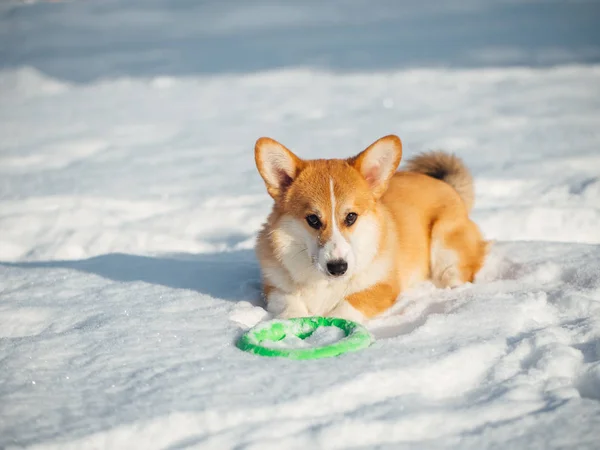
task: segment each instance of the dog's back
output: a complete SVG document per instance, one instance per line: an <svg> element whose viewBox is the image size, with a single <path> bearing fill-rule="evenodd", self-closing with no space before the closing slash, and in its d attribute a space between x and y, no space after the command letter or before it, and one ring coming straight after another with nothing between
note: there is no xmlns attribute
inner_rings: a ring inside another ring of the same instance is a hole
<svg viewBox="0 0 600 450"><path fill-rule="evenodd" d="M415 283L430 278L438 287L452 287L472 280L483 263L487 251L488 243L484 241L478 228L468 215L474 201L474 191L472 177L465 165L458 157L441 151L420 154L407 162L405 170L397 172L392 179L382 201L389 210L397 228L398 240L398 266L401 273L402 290Z"/></svg>

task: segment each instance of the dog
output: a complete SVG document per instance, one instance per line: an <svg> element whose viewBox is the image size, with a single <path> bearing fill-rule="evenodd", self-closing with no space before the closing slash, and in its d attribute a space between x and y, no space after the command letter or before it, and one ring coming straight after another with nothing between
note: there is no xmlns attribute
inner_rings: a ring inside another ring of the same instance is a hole
<svg viewBox="0 0 600 450"><path fill-rule="evenodd" d="M484 262L490 243L483 239L480 229L468 216L475 200L472 176L462 161L454 155L439 151L423 153L410 160L404 170L397 171L402 155L402 142L398 136L389 135L379 139L359 154L348 159L303 160L277 141L266 137L258 139L255 146L256 166L274 203L270 214L258 235L255 249L261 268L264 295L268 311L278 318L313 316L338 317L363 323L389 309L402 292L425 280L430 280L439 288L450 288L472 281Z"/></svg>

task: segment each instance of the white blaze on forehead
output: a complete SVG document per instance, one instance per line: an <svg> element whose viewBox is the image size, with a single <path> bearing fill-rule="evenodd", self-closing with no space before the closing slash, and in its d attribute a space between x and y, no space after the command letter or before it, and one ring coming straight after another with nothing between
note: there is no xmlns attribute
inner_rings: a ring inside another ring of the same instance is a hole
<svg viewBox="0 0 600 450"><path fill-rule="evenodd" d="M337 224L336 215L336 200L334 190L334 183L332 178L330 178L330 193L332 213L331 214L331 219L332 233L329 241L325 245L323 250L328 261L340 259L346 260L350 251L350 245L341 233L341 232Z"/></svg>

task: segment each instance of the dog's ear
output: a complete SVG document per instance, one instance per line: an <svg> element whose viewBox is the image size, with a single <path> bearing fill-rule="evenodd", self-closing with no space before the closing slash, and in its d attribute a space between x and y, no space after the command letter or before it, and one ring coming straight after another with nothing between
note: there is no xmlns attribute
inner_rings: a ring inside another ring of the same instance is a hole
<svg viewBox="0 0 600 450"><path fill-rule="evenodd" d="M255 159L258 170L265 183L269 195L277 200L288 188L304 166L304 162L280 143L268 137L260 137L255 144Z"/></svg>
<svg viewBox="0 0 600 450"><path fill-rule="evenodd" d="M402 144L400 138L394 135L388 135L377 140L366 149L356 156L348 160L351 165L360 172L369 185L376 199L381 197L386 190L390 179L397 169L402 156Z"/></svg>

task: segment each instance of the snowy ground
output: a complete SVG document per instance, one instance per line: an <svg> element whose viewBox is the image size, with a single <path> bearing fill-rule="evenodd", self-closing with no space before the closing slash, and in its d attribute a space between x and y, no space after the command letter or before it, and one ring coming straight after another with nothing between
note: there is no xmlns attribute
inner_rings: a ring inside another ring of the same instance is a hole
<svg viewBox="0 0 600 450"><path fill-rule="evenodd" d="M600 434L600 65L565 64L549 67L378 68L374 71L329 71L313 67L275 68L255 73L213 73L184 65L164 65L164 75L133 70L134 64L117 65L114 53L103 67L104 51L87 48L81 68L72 62L82 42L60 40L66 31L47 44L64 51L56 61L44 56L41 33L19 48L5 47L0 86L0 447L65 448L342 448L350 446L404 448L595 448ZM389 316L369 324L378 341L367 350L332 359L304 362L261 358L240 352L233 344L242 331L266 317L258 292L259 273L252 249L255 234L271 204L253 164L253 143L260 134L275 137L305 157L346 157L391 131L403 137L406 157L428 148L445 148L460 154L474 171L478 196L474 215L487 237L499 240L477 283L454 290L436 290L427 284L403 296ZM18 28L1 36L18 39L30 22L51 25L81 17L94 24L91 16L38 16L34 7L17 20ZM214 23L212 32L227 36L229 28Z"/></svg>

